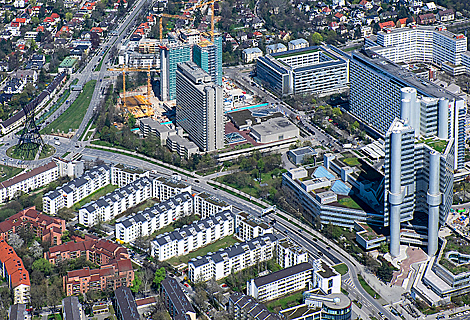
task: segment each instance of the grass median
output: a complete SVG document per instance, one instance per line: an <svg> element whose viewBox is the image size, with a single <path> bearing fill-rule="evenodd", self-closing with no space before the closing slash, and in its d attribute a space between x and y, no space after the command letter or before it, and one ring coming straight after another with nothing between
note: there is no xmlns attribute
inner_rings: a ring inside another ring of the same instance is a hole
<svg viewBox="0 0 470 320"><path fill-rule="evenodd" d="M91 101L92 97L95 87L97 80L92 80L87 82L83 88L83 90L77 98L67 110L49 125L40 132L44 134L49 134L53 132L61 132L68 133L70 128L73 131L78 129L86 113L88 107Z"/></svg>

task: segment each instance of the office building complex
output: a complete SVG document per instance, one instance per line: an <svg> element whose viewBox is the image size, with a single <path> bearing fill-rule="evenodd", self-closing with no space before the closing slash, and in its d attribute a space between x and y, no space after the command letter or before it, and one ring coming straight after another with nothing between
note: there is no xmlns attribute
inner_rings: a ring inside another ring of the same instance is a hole
<svg viewBox="0 0 470 320"><path fill-rule="evenodd" d="M335 50L331 47L319 46L321 47L310 47L269 54L264 57L259 57L256 64L256 70L258 79L276 93L281 96L288 95L328 95L333 93L337 93L348 88L348 62Z"/></svg>
<svg viewBox="0 0 470 320"><path fill-rule="evenodd" d="M238 292L234 292L229 298L228 306L228 310L230 314L234 316L235 319L242 319L265 320L279 320L284 319L278 314L270 312L265 305L258 303L254 298Z"/></svg>
<svg viewBox="0 0 470 320"><path fill-rule="evenodd" d="M164 303L170 315L173 320L196 320L196 313L192 305L186 296L183 292L178 282L175 278L167 277L161 283L161 296Z"/></svg>
<svg viewBox="0 0 470 320"><path fill-rule="evenodd" d="M212 216L221 211L226 211L224 210L232 211L232 205L230 205L225 202L220 200L214 196L206 193L195 194L193 205L194 213L198 214L203 219Z"/></svg>
<svg viewBox="0 0 470 320"><path fill-rule="evenodd" d="M113 304L115 309L116 315L118 320L140 320L141 318L137 308L136 300L135 300L134 296L129 288L125 286L122 286L115 290L115 296L113 300Z"/></svg>
<svg viewBox="0 0 470 320"><path fill-rule="evenodd" d="M168 44L165 46L160 46L160 64L161 68L160 75L160 97L162 101L173 100L176 98L176 77L177 65L180 63L187 62L191 61L191 45L183 44Z"/></svg>
<svg viewBox="0 0 470 320"><path fill-rule="evenodd" d="M0 236L7 241L10 235L18 233L21 230L28 228L32 231L37 238L44 242L45 240L53 246L62 244L61 236L66 229L65 220L58 218L54 218L40 213L34 207L30 207L19 212L0 223Z"/></svg>
<svg viewBox="0 0 470 320"><path fill-rule="evenodd" d="M111 192L95 201L91 202L79 209L78 216L79 223L87 226L93 226L99 222L109 221L130 208L146 200L154 197L152 180L147 177L143 177L125 186Z"/></svg>
<svg viewBox="0 0 470 320"><path fill-rule="evenodd" d="M86 319L84 311L82 306L79 301L78 296L68 296L62 300L62 318L65 320L81 320Z"/></svg>
<svg viewBox="0 0 470 320"><path fill-rule="evenodd" d="M178 69L176 73L176 123L180 126L189 134L189 138L203 151L213 151L223 148L224 144L223 96L223 89L211 81L211 76L204 71L192 62L178 64Z"/></svg>
<svg viewBox="0 0 470 320"><path fill-rule="evenodd" d="M0 238L0 275L7 283L9 288L12 292L13 298L13 304L29 304L30 298L30 287L31 287L29 275L21 260L11 246L2 238Z"/></svg>
<svg viewBox="0 0 470 320"><path fill-rule="evenodd" d="M192 207L193 197L187 192L176 195L176 196L137 213L135 213L129 216L125 216L117 220L115 226L115 236L117 240L128 243L133 241L139 237L148 236L154 232L170 224L184 216L190 215L193 212Z"/></svg>
<svg viewBox="0 0 470 320"><path fill-rule="evenodd" d="M15 197L18 193L22 192L27 193L33 190L35 190L48 184L59 178L59 174L57 165L53 160L45 165L35 168L32 170L18 175L14 177L0 183L0 203L6 202Z"/></svg>
<svg viewBox="0 0 470 320"><path fill-rule="evenodd" d="M287 309L281 310L280 313L285 319L294 320L321 320L325 319L332 320L350 320L352 317L352 302L349 297L341 293L323 295L315 290L315 291L304 292L304 303Z"/></svg>
<svg viewBox="0 0 470 320"><path fill-rule="evenodd" d="M89 170L79 177L47 193L43 197L43 212L54 215L57 214L58 210L62 208L71 208L76 203L90 195L99 189L109 184L110 182L110 168L105 165L101 165Z"/></svg>
<svg viewBox="0 0 470 320"><path fill-rule="evenodd" d="M306 262L260 277L247 281L247 294L255 298L261 302L266 302L291 293L302 290L309 290L312 285L313 266L310 263Z"/></svg>
<svg viewBox="0 0 470 320"><path fill-rule="evenodd" d="M463 99L428 81L415 75L411 72L402 68L388 59L384 58L370 50L352 53L350 64L350 111L375 133L383 138L395 119L400 117L400 110L402 95L402 88L406 87L415 88L416 104L412 106L413 122L409 124L413 127L415 136L431 137L437 133L438 100L442 98L442 104L447 103L448 109L448 115L442 110L441 118L447 116L448 128L448 138L453 139L454 169L463 168L465 143L465 123L466 105Z"/></svg>
<svg viewBox="0 0 470 320"><path fill-rule="evenodd" d="M158 235L151 243L151 255L157 259L163 261L175 256L184 255L199 248L203 247L217 240L233 234L235 230L235 215L229 211L222 211L213 216L192 223L192 224L184 226L171 232Z"/></svg>
<svg viewBox="0 0 470 320"><path fill-rule="evenodd" d="M208 40L204 40L194 45L193 50L193 60L197 65L211 76L211 81L220 87L222 84L222 38L219 34L214 37L214 43Z"/></svg>
<svg viewBox="0 0 470 320"><path fill-rule="evenodd" d="M378 32L376 42L366 38L366 45L369 49L382 56L396 63L406 63L427 62L436 64L440 66L445 70L454 74L460 74L466 71L460 56L467 51L467 38L462 34L454 34L446 30L445 26L432 27L428 26L412 26L410 27L391 29L387 29Z"/></svg>
<svg viewBox="0 0 470 320"><path fill-rule="evenodd" d="M214 253L209 253L205 256L191 259L188 263L188 279L193 283L201 281L207 281L211 279L219 280L249 267L263 261L267 261L273 258L278 240L277 236L273 234L266 234L241 243L239 243Z"/></svg>

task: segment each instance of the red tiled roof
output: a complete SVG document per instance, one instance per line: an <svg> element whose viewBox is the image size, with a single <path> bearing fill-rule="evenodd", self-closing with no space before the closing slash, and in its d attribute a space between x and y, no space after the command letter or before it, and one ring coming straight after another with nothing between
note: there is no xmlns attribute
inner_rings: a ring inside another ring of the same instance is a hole
<svg viewBox="0 0 470 320"><path fill-rule="evenodd" d="M18 256L11 246L9 246L3 238L0 238L0 260L5 266L6 271L10 277L11 287L14 288L22 284L30 286L29 272L25 268L22 261Z"/></svg>
<svg viewBox="0 0 470 320"><path fill-rule="evenodd" d="M395 27L395 23L392 21L385 21L387 22L379 23L379 27L382 29L384 28L388 28Z"/></svg>

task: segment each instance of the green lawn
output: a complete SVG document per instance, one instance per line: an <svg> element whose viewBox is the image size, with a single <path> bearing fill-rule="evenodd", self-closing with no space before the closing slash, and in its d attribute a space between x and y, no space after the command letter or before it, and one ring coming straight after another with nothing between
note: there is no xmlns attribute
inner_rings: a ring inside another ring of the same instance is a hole
<svg viewBox="0 0 470 320"><path fill-rule="evenodd" d="M1 165L0 166L0 182L6 181L7 180L17 175L24 170L20 168L19 168Z"/></svg>
<svg viewBox="0 0 470 320"><path fill-rule="evenodd" d="M238 242L240 242L232 236L227 236L226 238L220 239L215 242L188 254L183 256L174 257L167 260L167 262L175 266L179 265L183 263L187 263L191 259L199 256L203 256L210 252L215 252L222 248L228 247Z"/></svg>
<svg viewBox="0 0 470 320"><path fill-rule="evenodd" d="M76 130L80 125L88 107L91 101L92 96L96 85L96 80L91 80L85 84L83 90L77 98L67 110L60 116L49 125L40 132L46 134L50 134L52 131L57 132L62 132L66 133L69 132L69 129Z"/></svg>
<svg viewBox="0 0 470 320"><path fill-rule="evenodd" d="M66 153L62 155L62 158L64 158L72 152L66 152Z"/></svg>
<svg viewBox="0 0 470 320"><path fill-rule="evenodd" d="M338 203L344 206L354 209L362 209L362 207L356 202L351 198L350 197L346 197L338 200Z"/></svg>
<svg viewBox="0 0 470 320"><path fill-rule="evenodd" d="M342 275L346 274L348 271L348 267L344 263L340 263L342 264L339 264L333 267L336 271Z"/></svg>
<svg viewBox="0 0 470 320"><path fill-rule="evenodd" d="M359 159L355 157L352 157L348 158L344 158L340 159L341 161L345 163L349 166L352 167L360 165Z"/></svg>
<svg viewBox="0 0 470 320"><path fill-rule="evenodd" d="M303 299L303 292L298 292L296 293L288 296L266 303L266 307L272 312L279 312L279 311L302 303Z"/></svg>
<svg viewBox="0 0 470 320"><path fill-rule="evenodd" d="M367 283L360 274L359 276L358 274L358 279L361 285L367 293L371 296L376 299L380 299L379 293L378 295Z"/></svg>
<svg viewBox="0 0 470 320"><path fill-rule="evenodd" d="M38 149L33 150L27 155L26 155L22 152L16 149L17 145L10 147L6 152L7 156L15 159L28 160L34 160L38 151ZM56 151L54 147L50 145L44 145L42 149L41 148L41 153L39 157L39 159L43 159L51 156L54 155L55 151Z"/></svg>
<svg viewBox="0 0 470 320"><path fill-rule="evenodd" d="M92 201L99 199L100 197L105 195L117 189L116 185L109 184L104 187L100 189L99 189L87 197L83 199L74 205L73 208L74 211L79 209L84 205Z"/></svg>

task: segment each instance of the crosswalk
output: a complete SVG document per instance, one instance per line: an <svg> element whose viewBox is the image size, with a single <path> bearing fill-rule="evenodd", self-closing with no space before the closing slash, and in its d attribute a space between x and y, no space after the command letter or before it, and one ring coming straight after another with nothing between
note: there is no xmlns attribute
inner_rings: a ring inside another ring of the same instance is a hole
<svg viewBox="0 0 470 320"><path fill-rule="evenodd" d="M355 288L355 286L351 278L347 278L347 279L343 281L347 286L349 288Z"/></svg>

